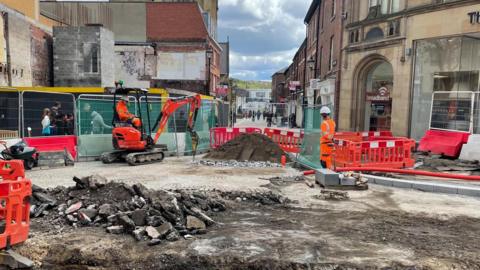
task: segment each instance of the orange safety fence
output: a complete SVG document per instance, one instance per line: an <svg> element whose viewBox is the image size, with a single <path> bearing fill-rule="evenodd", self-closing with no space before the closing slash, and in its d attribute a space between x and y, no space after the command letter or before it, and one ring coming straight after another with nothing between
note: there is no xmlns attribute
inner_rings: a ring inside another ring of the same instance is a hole
<svg viewBox="0 0 480 270"><path fill-rule="evenodd" d="M259 128L230 128L220 127L218 128L211 128L210 131L210 145L212 149L216 149L217 148L238 136L242 134L246 134L257 133L261 134L262 130Z"/></svg>
<svg viewBox="0 0 480 270"><path fill-rule="evenodd" d="M391 132L365 133L360 132L358 133L336 133L334 140L335 145L334 148L333 161L335 167L373 167L398 168L413 167L415 161L412 157L412 153L415 147L415 141L411 139L400 137L393 137Z"/></svg>
<svg viewBox="0 0 480 270"><path fill-rule="evenodd" d="M29 231L30 221L29 217L30 211L30 198L32 193L31 188L31 181L25 178L23 163L22 161L16 160L8 161L0 160L0 244L0 248L5 248L27 240Z"/></svg>
<svg viewBox="0 0 480 270"><path fill-rule="evenodd" d="M276 143L286 152L299 154L301 151L301 147L303 142L304 134L303 132L295 132L284 130L278 129L264 128L264 134L271 139Z"/></svg>

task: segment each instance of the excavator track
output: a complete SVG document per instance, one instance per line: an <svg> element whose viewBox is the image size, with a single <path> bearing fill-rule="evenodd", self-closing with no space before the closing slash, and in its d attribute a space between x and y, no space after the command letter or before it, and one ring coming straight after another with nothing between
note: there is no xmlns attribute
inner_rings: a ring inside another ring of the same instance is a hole
<svg viewBox="0 0 480 270"><path fill-rule="evenodd" d="M129 165L134 166L135 166L154 163L163 161L163 160L165 156L164 152L160 150L154 149L154 150L146 152L141 152L131 153L127 155L126 155L125 159Z"/></svg>
<svg viewBox="0 0 480 270"><path fill-rule="evenodd" d="M110 164L115 162L118 161L125 152L126 151L116 151L112 152L106 152L101 154L100 159L104 164Z"/></svg>

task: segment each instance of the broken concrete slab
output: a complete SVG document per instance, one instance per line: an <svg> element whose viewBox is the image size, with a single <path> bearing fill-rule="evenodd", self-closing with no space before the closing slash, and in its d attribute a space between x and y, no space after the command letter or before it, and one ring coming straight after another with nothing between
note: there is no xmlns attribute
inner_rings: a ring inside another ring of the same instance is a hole
<svg viewBox="0 0 480 270"><path fill-rule="evenodd" d="M98 213L99 212L95 209L90 209L86 208L88 209L82 209L78 210L79 215L80 214L83 214L87 216L89 219L94 220Z"/></svg>
<svg viewBox="0 0 480 270"><path fill-rule="evenodd" d="M114 205L110 204L104 204L99 207L99 209L98 213L101 217L105 218L114 214L117 210L117 209Z"/></svg>
<svg viewBox="0 0 480 270"><path fill-rule="evenodd" d="M137 209L132 212L131 218L137 227L138 226L144 226L146 222L147 212L146 210L142 209Z"/></svg>
<svg viewBox="0 0 480 270"><path fill-rule="evenodd" d="M192 216L187 216L187 220L186 227L188 230L202 230L206 229L206 224L201 220L196 217Z"/></svg>
<svg viewBox="0 0 480 270"><path fill-rule="evenodd" d="M117 216L117 220L118 224L123 226L124 230L128 232L132 232L134 231L136 227L135 224L132 219L131 219L125 214L121 214Z"/></svg>
<svg viewBox="0 0 480 270"><path fill-rule="evenodd" d="M159 238L163 238L167 236L172 230L174 230L173 226L168 222L165 223L161 225L162 226L156 228L159 234Z"/></svg>
<svg viewBox="0 0 480 270"><path fill-rule="evenodd" d="M119 225L115 226L111 226L106 228L107 232L114 234L121 234L125 231L124 230L123 226Z"/></svg>
<svg viewBox="0 0 480 270"><path fill-rule="evenodd" d="M146 232L149 237L153 239L160 238L160 234L157 229L151 226L147 226L145 229Z"/></svg>
<svg viewBox="0 0 480 270"><path fill-rule="evenodd" d="M82 206L82 202L80 201L78 202L74 204L73 204L67 208L65 212L67 215L75 212L79 210Z"/></svg>
<svg viewBox="0 0 480 270"><path fill-rule="evenodd" d="M8 269L30 269L33 267L34 263L29 259L17 253L10 249L5 251L5 250L0 251L0 260L2 263L2 265L8 267ZM3 269L2 266L0 266L0 269Z"/></svg>

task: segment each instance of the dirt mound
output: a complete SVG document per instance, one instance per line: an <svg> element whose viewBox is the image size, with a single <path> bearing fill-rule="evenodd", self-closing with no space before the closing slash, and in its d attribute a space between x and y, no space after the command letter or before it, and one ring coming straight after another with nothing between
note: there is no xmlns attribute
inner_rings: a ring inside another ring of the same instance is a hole
<svg viewBox="0 0 480 270"><path fill-rule="evenodd" d="M266 136L261 134L242 134L218 148L214 150L205 156L206 159L231 160L244 161L267 161L279 163L283 154L288 157L286 154L279 146Z"/></svg>

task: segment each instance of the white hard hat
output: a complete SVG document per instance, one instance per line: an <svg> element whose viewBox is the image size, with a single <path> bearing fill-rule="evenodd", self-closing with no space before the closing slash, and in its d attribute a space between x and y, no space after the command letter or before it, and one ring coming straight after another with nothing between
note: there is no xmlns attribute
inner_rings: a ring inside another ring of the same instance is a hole
<svg viewBox="0 0 480 270"><path fill-rule="evenodd" d="M129 98L126 96L121 96L121 98L120 99L127 102L129 101Z"/></svg>
<svg viewBox="0 0 480 270"><path fill-rule="evenodd" d="M322 108L321 106L320 113L321 114L331 114L331 111L328 107L324 106Z"/></svg>

